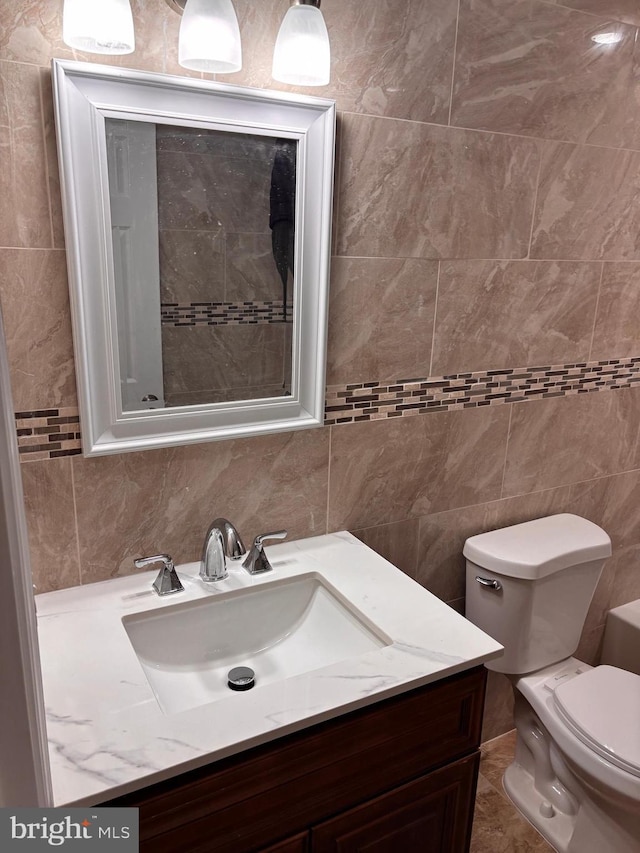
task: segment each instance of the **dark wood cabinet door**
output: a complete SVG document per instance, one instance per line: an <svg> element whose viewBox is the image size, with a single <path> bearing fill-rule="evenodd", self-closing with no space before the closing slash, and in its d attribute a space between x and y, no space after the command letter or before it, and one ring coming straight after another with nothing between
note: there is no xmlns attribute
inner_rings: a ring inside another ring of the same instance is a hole
<svg viewBox="0 0 640 853"><path fill-rule="evenodd" d="M471 826L472 800L477 772L478 756L471 756L418 779L349 811L312 829L311 840L311 853L463 853L468 850Z"/></svg>
<svg viewBox="0 0 640 853"><path fill-rule="evenodd" d="M309 844L310 832L304 832L268 847L261 851L261 853L308 853L309 849Z"/></svg>

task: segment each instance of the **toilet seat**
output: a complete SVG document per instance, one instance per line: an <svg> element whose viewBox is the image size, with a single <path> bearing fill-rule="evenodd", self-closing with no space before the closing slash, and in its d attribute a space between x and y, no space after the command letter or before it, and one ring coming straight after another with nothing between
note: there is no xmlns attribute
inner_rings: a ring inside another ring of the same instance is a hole
<svg viewBox="0 0 640 853"><path fill-rule="evenodd" d="M568 728L589 748L615 766L640 779L640 676L614 667L603 665L594 668L559 684L553 693L555 709Z"/></svg>

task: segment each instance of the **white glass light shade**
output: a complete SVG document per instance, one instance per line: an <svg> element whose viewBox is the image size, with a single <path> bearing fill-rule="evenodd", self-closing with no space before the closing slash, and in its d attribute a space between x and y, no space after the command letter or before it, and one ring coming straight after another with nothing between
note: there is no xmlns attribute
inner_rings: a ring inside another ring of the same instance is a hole
<svg viewBox="0 0 640 853"><path fill-rule="evenodd" d="M289 84L305 86L317 86L328 85L330 78L330 46L328 33L322 13L319 8L309 5L296 5L290 7L284 18L277 37L274 53L272 75L274 79Z"/></svg>
<svg viewBox="0 0 640 853"><path fill-rule="evenodd" d="M135 48L134 28L132 14L129 0L68 0L64 0L63 21L63 40L68 46L86 52L104 54L125 54L133 52Z"/></svg>
<svg viewBox="0 0 640 853"><path fill-rule="evenodd" d="M231 0L187 0L181 23L179 37L179 62L182 67L209 73L229 73L239 71L242 66L242 56L240 34L237 18Z"/></svg>

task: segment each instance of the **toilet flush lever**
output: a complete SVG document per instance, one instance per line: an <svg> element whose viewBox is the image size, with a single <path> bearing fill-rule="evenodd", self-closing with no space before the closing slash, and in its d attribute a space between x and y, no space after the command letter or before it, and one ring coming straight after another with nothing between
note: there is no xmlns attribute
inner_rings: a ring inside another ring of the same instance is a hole
<svg viewBox="0 0 640 853"><path fill-rule="evenodd" d="M481 585L488 588L498 591L502 589L502 585L499 581L495 579L485 578L480 576L476 576L475 580Z"/></svg>

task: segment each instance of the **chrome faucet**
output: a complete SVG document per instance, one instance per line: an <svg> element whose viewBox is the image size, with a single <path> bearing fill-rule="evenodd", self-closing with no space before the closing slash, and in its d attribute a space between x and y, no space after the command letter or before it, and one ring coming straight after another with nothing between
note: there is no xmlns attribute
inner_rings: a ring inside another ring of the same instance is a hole
<svg viewBox="0 0 640 853"><path fill-rule="evenodd" d="M287 535L287 530L285 530L262 534L256 537L250 551L242 565L252 575L272 570L272 567L264 551L263 544L265 540L272 539L284 539Z"/></svg>
<svg viewBox="0 0 640 853"><path fill-rule="evenodd" d="M184 589L175 569L172 557L166 554L140 558L134 560L134 565L138 568L143 568L154 563L162 562L163 564L157 577L152 585L157 594L162 596L181 591Z"/></svg>
<svg viewBox="0 0 640 853"><path fill-rule="evenodd" d="M246 553L246 549L234 525L225 518L216 518L209 528L204 541L200 566L200 578L207 583L225 579L228 575L226 564L226 556L233 560L238 560Z"/></svg>

